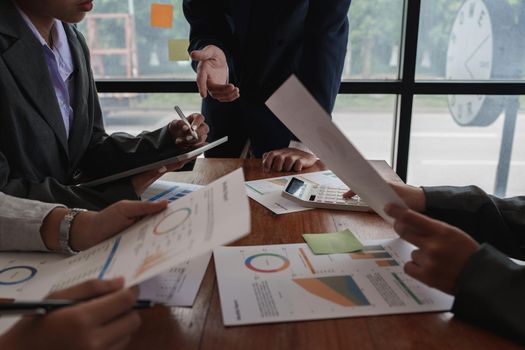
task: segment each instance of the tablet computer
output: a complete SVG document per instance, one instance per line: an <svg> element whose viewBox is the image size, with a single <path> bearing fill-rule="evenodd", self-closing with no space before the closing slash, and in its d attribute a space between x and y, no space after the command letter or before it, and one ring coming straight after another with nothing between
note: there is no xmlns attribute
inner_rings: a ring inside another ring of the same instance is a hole
<svg viewBox="0 0 525 350"><path fill-rule="evenodd" d="M204 152L228 141L228 136L222 138L198 148L191 150L186 153L180 154L151 163L127 170L114 174L79 184L79 186L86 186L91 187L96 186L131 176L159 168L166 165L188 160L197 156Z"/></svg>

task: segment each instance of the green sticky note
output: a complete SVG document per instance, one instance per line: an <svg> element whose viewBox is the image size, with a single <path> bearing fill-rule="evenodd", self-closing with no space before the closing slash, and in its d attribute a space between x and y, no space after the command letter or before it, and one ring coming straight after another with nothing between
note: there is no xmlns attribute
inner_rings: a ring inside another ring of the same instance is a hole
<svg viewBox="0 0 525 350"><path fill-rule="evenodd" d="M349 229L343 231L334 233L307 234L303 234L303 237L311 249L316 254L346 253L362 250L363 246L359 240L354 235Z"/></svg>
<svg viewBox="0 0 525 350"><path fill-rule="evenodd" d="M168 45L169 61L188 61L190 57L188 53L189 39L171 39L168 41Z"/></svg>

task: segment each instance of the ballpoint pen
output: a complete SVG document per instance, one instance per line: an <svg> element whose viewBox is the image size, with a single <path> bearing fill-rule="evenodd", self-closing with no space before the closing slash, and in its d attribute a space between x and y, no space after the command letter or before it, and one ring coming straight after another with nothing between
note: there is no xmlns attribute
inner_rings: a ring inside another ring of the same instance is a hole
<svg viewBox="0 0 525 350"><path fill-rule="evenodd" d="M173 107L179 116L185 123L188 127L193 137L197 140L199 139L198 135L194 129L193 129L191 124L189 122L186 117L183 113L181 109L177 106Z"/></svg>
<svg viewBox="0 0 525 350"><path fill-rule="evenodd" d="M72 306L81 302L85 302L83 300L77 301L74 300L50 299L49 300L37 301L24 301L9 303L0 303L0 316L19 315L43 315L60 308ZM133 309L142 309L151 308L157 304L150 300L138 300L133 307Z"/></svg>

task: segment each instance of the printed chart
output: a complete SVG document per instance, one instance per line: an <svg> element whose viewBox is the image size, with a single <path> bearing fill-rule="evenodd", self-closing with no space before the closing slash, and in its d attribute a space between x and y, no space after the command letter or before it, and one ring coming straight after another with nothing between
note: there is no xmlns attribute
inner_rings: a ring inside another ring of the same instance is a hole
<svg viewBox="0 0 525 350"><path fill-rule="evenodd" d="M219 247L214 250L214 255L223 316L225 325L236 325L344 317L436 311L449 310L452 304L452 297L428 287L406 275L401 267L409 258L414 247L403 241L396 239L382 241L366 242L363 251L354 253L319 255L314 255L306 244L299 244L241 247Z"/></svg>
<svg viewBox="0 0 525 350"><path fill-rule="evenodd" d="M212 255L210 252L199 257L194 258L172 268L168 271L152 278L140 284L140 299L147 299L173 306L183 306L188 307L193 305L195 299Z"/></svg>
<svg viewBox="0 0 525 350"><path fill-rule="evenodd" d="M45 253L29 253L21 255L16 253L2 253L0 256L0 297L5 298L18 298L23 291L25 286L56 262L65 258L61 255Z"/></svg>
<svg viewBox="0 0 525 350"><path fill-rule="evenodd" d="M157 180L151 186L147 188L142 197L144 201L152 201L167 200L170 202L177 200L184 197L189 194L203 187L203 186L192 184L173 182L169 181Z"/></svg>
<svg viewBox="0 0 525 350"><path fill-rule="evenodd" d="M180 265L185 265L192 281L190 284L197 284L191 290L197 291L210 258L198 260L195 267L188 266L193 257L200 257L211 252L214 247L229 243L247 234L250 229L250 218L248 201L244 189L244 178L241 168L202 189L169 204L165 210L157 214L146 217L118 235L76 255L42 267L34 265L40 261L30 254L13 254L16 259L9 260L7 254L0 255L6 261L0 260L0 270L4 270L2 276L4 285L0 285L0 292L6 290L25 300L41 298L51 291L63 289L94 278L110 279L119 276L124 277L127 286L135 285L166 272L175 274ZM15 289L23 285L24 289Z"/></svg>

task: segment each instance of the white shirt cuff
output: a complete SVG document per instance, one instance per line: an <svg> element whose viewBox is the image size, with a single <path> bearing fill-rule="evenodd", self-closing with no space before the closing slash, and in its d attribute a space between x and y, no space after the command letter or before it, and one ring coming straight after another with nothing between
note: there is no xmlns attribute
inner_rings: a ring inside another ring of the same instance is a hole
<svg viewBox="0 0 525 350"><path fill-rule="evenodd" d="M300 150L313 155L315 156L315 154L305 145L301 142L293 140L291 140L289 144L289 148L292 148Z"/></svg>

